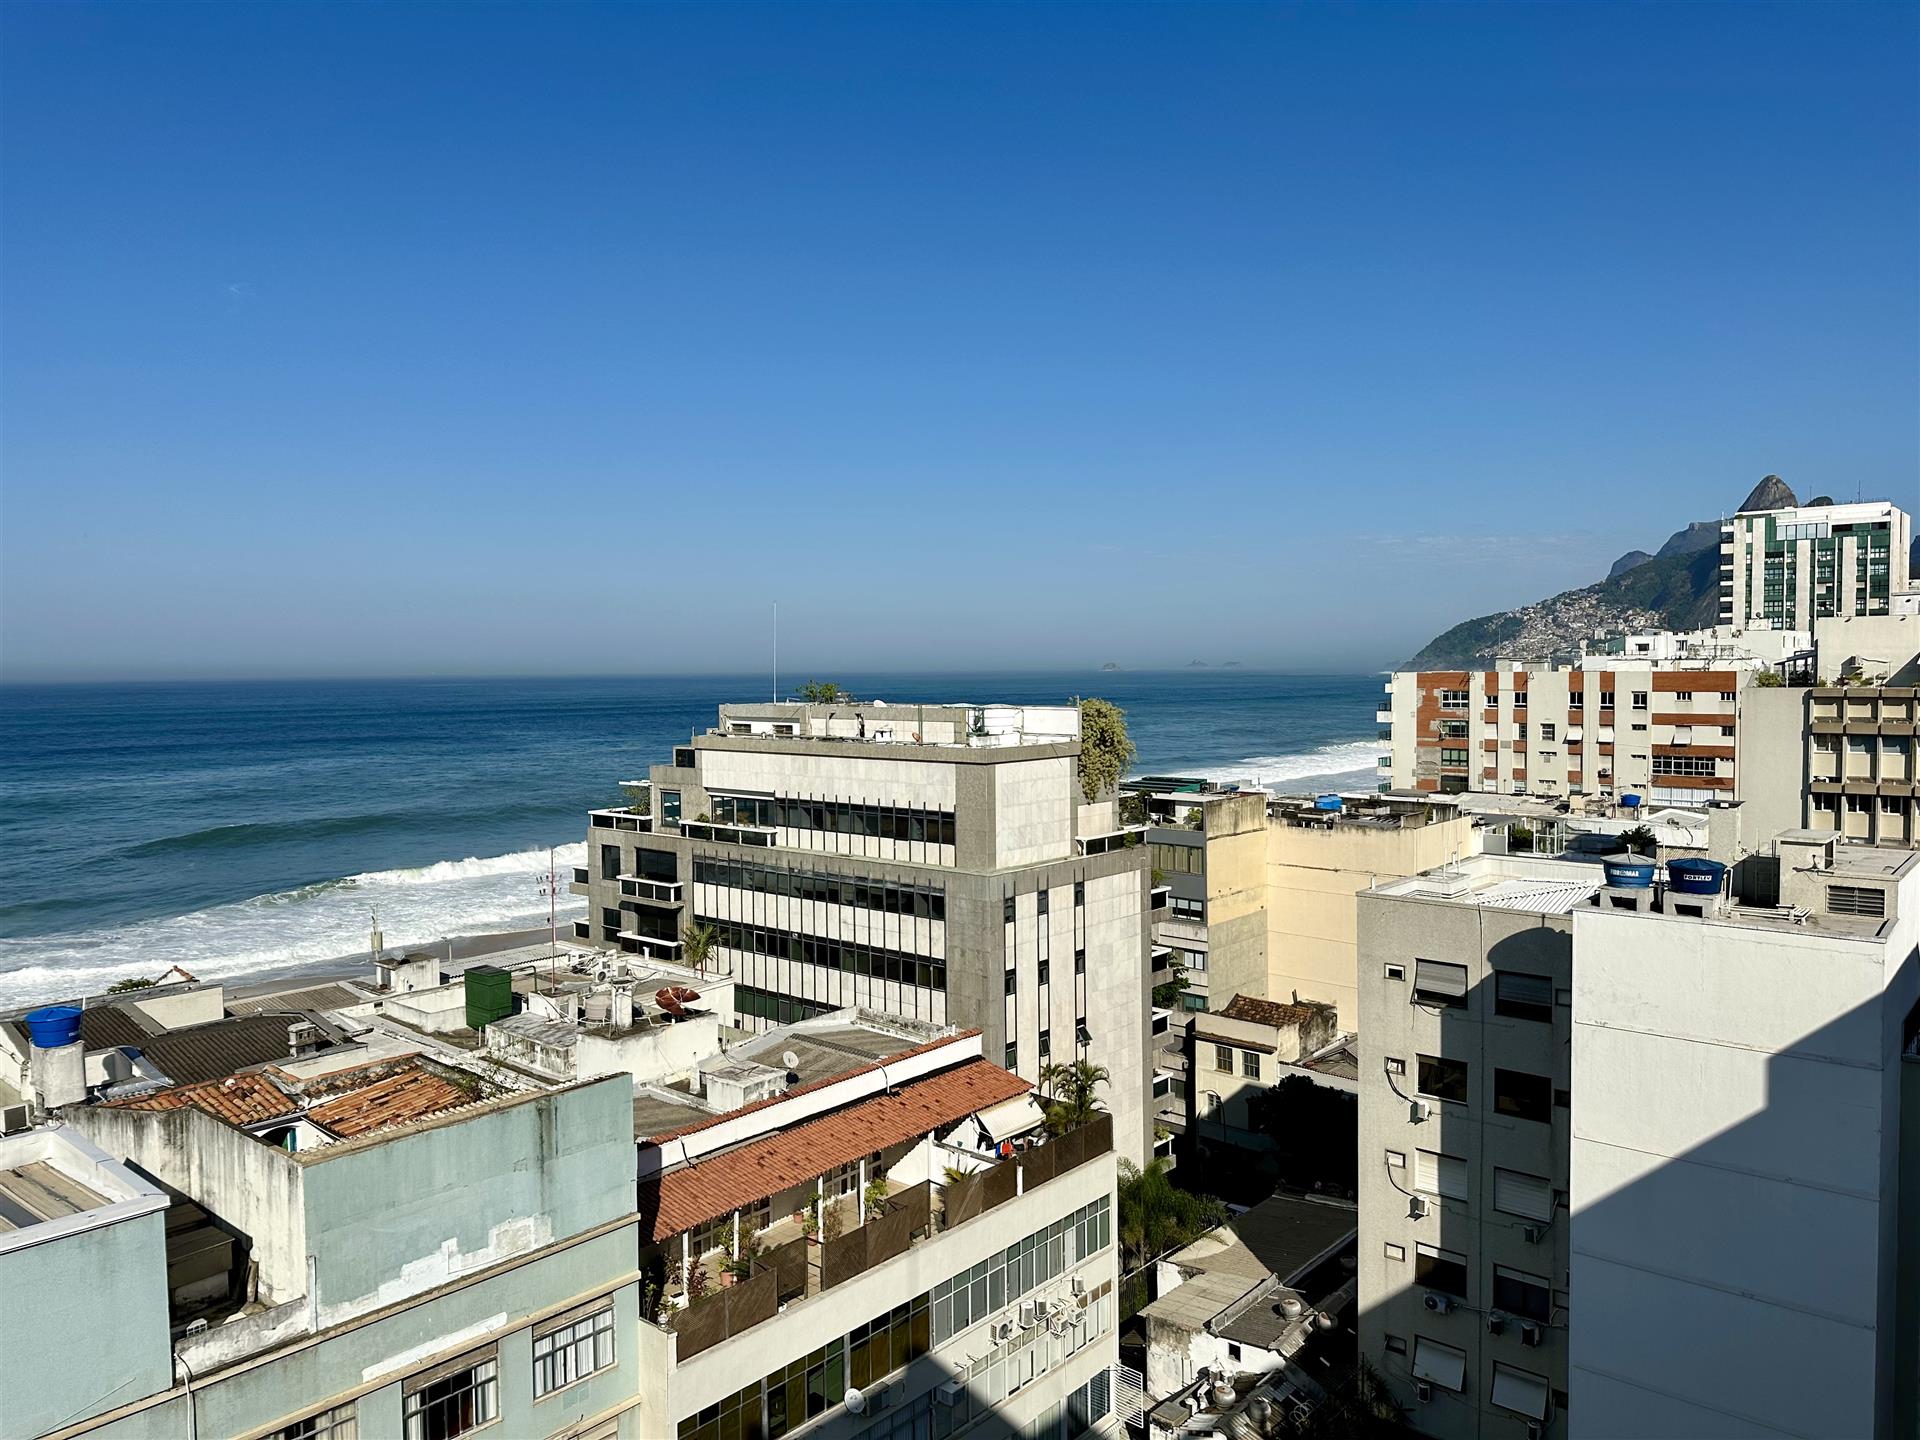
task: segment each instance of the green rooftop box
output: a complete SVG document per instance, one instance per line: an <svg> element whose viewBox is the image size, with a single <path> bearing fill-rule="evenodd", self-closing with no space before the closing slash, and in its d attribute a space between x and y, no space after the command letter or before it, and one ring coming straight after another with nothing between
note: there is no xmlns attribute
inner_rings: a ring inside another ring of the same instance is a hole
<svg viewBox="0 0 1920 1440"><path fill-rule="evenodd" d="M466 1007L466 1021L468 1028L478 1031L488 1024L510 1015L513 1010L513 997L510 972L502 968L483 964L464 971L464 988Z"/></svg>

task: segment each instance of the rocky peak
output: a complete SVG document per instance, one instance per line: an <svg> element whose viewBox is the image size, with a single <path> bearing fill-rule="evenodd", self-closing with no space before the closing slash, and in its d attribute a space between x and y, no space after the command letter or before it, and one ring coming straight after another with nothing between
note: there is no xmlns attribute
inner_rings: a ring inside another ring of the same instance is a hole
<svg viewBox="0 0 1920 1440"><path fill-rule="evenodd" d="M1777 510L1796 507L1798 503L1793 491L1779 476L1770 474L1764 477L1753 489L1736 513Z"/></svg>

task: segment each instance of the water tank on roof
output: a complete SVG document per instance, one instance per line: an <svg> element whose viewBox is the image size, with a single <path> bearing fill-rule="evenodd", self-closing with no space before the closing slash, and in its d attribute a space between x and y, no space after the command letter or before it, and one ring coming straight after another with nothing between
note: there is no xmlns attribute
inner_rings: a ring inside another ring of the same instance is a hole
<svg viewBox="0 0 1920 1440"><path fill-rule="evenodd" d="M1619 803L1623 808L1636 809L1641 805L1642 801L1640 795L1628 793L1619 796Z"/></svg>
<svg viewBox="0 0 1920 1440"><path fill-rule="evenodd" d="M507 970L495 966L481 965L468 968L463 975L467 1027L476 1031L513 1013L512 976Z"/></svg>
<svg viewBox="0 0 1920 1440"><path fill-rule="evenodd" d="M1616 888L1650 888L1653 882L1654 866L1653 861L1632 859L1602 861L1607 885Z"/></svg>
<svg viewBox="0 0 1920 1440"><path fill-rule="evenodd" d="M1341 796L1329 794L1316 797L1315 810L1336 812L1343 809L1343 801Z"/></svg>
<svg viewBox="0 0 1920 1440"><path fill-rule="evenodd" d="M1683 858L1667 862L1667 873L1670 890L1685 894L1716 895L1720 893L1728 867L1722 862L1696 858Z"/></svg>
<svg viewBox="0 0 1920 1440"><path fill-rule="evenodd" d="M24 1016L33 1046L45 1049L53 1049L73 1043L80 1038L82 1010L73 1006L58 1005L43 1007L29 1012Z"/></svg>

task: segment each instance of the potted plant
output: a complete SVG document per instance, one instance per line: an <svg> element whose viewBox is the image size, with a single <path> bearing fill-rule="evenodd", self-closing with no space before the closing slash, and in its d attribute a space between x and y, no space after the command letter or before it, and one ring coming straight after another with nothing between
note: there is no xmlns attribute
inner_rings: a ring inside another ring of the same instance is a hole
<svg viewBox="0 0 1920 1440"><path fill-rule="evenodd" d="M819 1220L816 1210L812 1207L795 1210L793 1218L799 1225L803 1235L810 1244L819 1244Z"/></svg>
<svg viewBox="0 0 1920 1440"><path fill-rule="evenodd" d="M863 1202L866 1218L872 1220L887 1212L890 1192L887 1181L882 1177L877 1177L868 1183L863 1193Z"/></svg>

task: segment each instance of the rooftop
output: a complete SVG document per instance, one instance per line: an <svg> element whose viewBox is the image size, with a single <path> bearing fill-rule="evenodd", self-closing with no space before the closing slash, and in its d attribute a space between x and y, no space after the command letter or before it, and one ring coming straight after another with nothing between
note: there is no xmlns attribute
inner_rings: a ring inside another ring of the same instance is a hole
<svg viewBox="0 0 1920 1440"><path fill-rule="evenodd" d="M1383 883L1364 893L1551 915L1566 915L1585 903L1598 891L1604 877L1591 866L1575 862L1480 853L1412 877Z"/></svg>
<svg viewBox="0 0 1920 1440"><path fill-rule="evenodd" d="M166 1208L167 1195L66 1126L48 1125L0 1138L0 1252L21 1248Z"/></svg>
<svg viewBox="0 0 1920 1440"><path fill-rule="evenodd" d="M808 1181L840 1165L960 1121L977 1112L1031 1090L1029 1083L984 1060L975 1059L902 1085L890 1092L641 1181L639 1202L645 1226L642 1241L659 1241Z"/></svg>
<svg viewBox="0 0 1920 1440"><path fill-rule="evenodd" d="M1201 1237L1169 1258L1181 1270L1238 1276L1244 1284L1274 1276L1291 1283L1357 1231L1357 1213L1353 1206L1278 1194L1270 1197Z"/></svg>
<svg viewBox="0 0 1920 1440"><path fill-rule="evenodd" d="M801 701L730 703L720 706L718 725L707 733L709 738L849 742L856 744L977 750L1003 747L1077 744L1080 738L1080 717L1077 705L1031 706L987 703L891 704L885 700L842 699L813 704Z"/></svg>
<svg viewBox="0 0 1920 1440"><path fill-rule="evenodd" d="M1309 1004L1277 1002L1237 993L1226 1006L1216 1013L1227 1018L1269 1026L1278 1029L1290 1029L1312 1020L1327 1007Z"/></svg>

